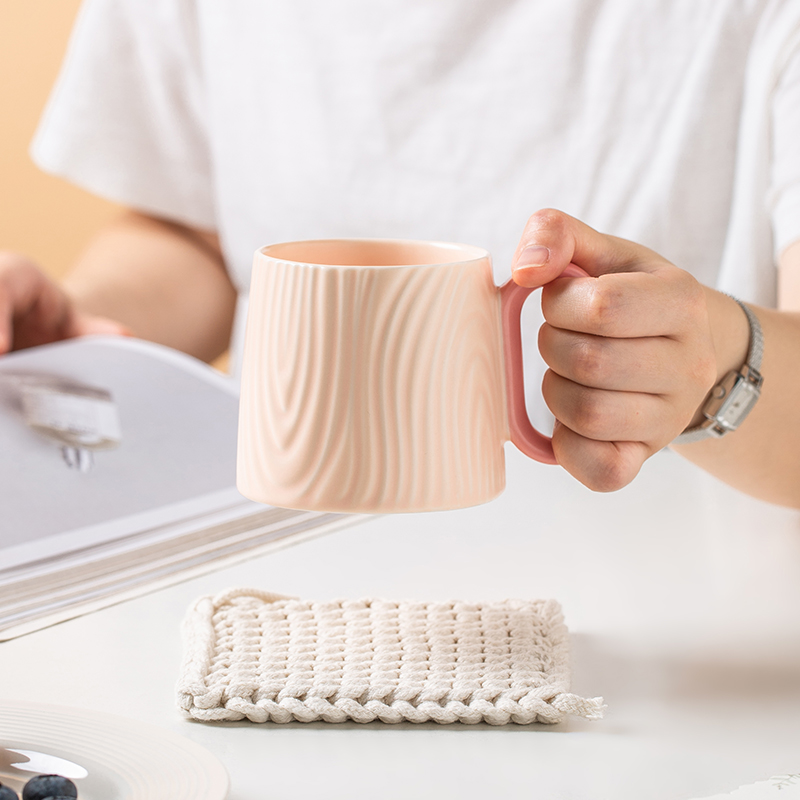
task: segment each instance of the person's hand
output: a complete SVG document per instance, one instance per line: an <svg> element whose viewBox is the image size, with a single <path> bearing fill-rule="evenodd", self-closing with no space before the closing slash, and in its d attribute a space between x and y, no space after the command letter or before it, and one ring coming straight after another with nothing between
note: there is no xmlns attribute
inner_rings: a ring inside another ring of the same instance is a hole
<svg viewBox="0 0 800 800"><path fill-rule="evenodd" d="M0 355L15 350L88 334L130 334L126 327L113 320L81 313L61 286L52 280L30 260L18 254L0 251Z"/></svg>
<svg viewBox="0 0 800 800"><path fill-rule="evenodd" d="M543 286L542 305L545 322L539 333L539 349L549 369L543 379L543 397L556 419L552 444L559 463L581 482L597 491L613 491L630 483L648 457L671 442L690 423L716 380L717 368L704 289L692 276L641 245L600 233L564 213L546 209L530 217L512 263L513 279L522 286ZM591 278L557 278L570 262L582 267Z"/></svg>

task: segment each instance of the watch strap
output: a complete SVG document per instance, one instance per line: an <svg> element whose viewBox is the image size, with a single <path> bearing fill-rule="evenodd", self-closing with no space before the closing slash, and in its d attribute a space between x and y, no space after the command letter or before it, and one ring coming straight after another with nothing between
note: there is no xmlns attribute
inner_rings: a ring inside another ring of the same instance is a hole
<svg viewBox="0 0 800 800"><path fill-rule="evenodd" d="M758 318L748 306L736 298L732 298L742 309L747 317L750 329L750 338L748 355L746 361L746 366L756 371L760 371L763 355L763 332Z"/></svg>

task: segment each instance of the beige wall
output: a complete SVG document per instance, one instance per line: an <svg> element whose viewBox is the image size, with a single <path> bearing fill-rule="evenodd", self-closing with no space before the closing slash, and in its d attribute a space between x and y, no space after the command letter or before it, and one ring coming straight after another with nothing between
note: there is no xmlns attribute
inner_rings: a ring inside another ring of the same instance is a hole
<svg viewBox="0 0 800 800"><path fill-rule="evenodd" d="M116 207L41 172L31 162L27 150L41 112L56 75L80 0L0 0L0 183L0 249L15 250L29 255L51 274L61 275L78 253L90 234L117 212Z"/></svg>

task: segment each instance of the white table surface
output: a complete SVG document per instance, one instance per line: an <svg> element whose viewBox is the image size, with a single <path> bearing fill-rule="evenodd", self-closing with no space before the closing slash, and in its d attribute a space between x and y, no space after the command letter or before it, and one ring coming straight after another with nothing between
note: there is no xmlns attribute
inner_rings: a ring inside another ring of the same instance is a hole
<svg viewBox="0 0 800 800"><path fill-rule="evenodd" d="M607 496L590 493L559 469L531 463L508 446L508 489L493 503L462 511L379 517L0 645L0 696L111 712L160 725L204 745L226 765L231 777L230 800L326 798L457 798L516 797L573 800L684 800L721 793L779 774L800 773L800 515L760 503L729 490L671 453L657 454L628 489ZM603 721L572 720L556 726L463 726L359 724L203 724L184 719L175 706L174 691L181 659L180 622L193 599L234 586L250 586L311 599L375 597L402 599L489 601L506 598L555 598L561 602L572 637L574 692L604 697L609 707Z"/></svg>

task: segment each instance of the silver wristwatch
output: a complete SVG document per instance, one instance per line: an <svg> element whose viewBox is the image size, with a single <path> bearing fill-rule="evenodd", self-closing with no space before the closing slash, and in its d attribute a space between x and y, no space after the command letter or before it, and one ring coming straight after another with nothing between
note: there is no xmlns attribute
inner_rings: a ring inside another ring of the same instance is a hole
<svg viewBox="0 0 800 800"><path fill-rule="evenodd" d="M748 320L750 331L749 349L745 365L740 370L729 372L722 381L713 388L703 408L704 422L681 433L672 443L678 445L691 443L711 437L718 438L737 429L758 400L763 380L759 371L763 353L763 336L760 324L755 314L744 303L732 297L743 310Z"/></svg>

